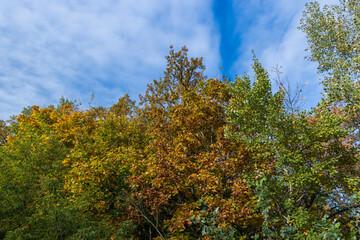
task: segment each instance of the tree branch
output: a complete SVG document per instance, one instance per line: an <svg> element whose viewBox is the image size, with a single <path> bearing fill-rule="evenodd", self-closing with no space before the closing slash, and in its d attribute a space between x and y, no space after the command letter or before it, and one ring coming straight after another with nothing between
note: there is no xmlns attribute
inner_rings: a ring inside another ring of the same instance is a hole
<svg viewBox="0 0 360 240"><path fill-rule="evenodd" d="M355 208L359 208L360 206L360 205L351 205L353 206L346 207L335 212L331 214L326 218L329 219L335 216L347 211Z"/></svg>

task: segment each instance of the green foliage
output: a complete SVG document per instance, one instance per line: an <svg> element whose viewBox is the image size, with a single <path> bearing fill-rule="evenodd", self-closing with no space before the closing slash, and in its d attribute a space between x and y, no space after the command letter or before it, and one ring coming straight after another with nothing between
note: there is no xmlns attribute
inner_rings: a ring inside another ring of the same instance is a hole
<svg viewBox="0 0 360 240"><path fill-rule="evenodd" d="M301 22L300 29L306 33L311 54L309 60L318 62L318 68L320 73L326 73L323 83L326 92L331 100L348 102L357 101L359 94L359 87L358 82L360 75L360 3L356 0L341 0L339 5L330 6L326 5L321 9L320 5L316 2L307 4Z"/></svg>
<svg viewBox="0 0 360 240"><path fill-rule="evenodd" d="M277 127L273 123L281 123L284 113L283 100L283 96L282 92L276 93L273 97L271 89L271 85L268 74L255 57L254 58L254 62L253 69L255 73L255 79L252 87L249 76L245 76L242 78L236 78L234 82L229 84L230 92L232 96L230 100L230 105L227 111L229 125L235 129L228 129L227 134L228 137L238 137L248 143L254 141L261 145L272 140L272 133L276 131L273 127Z"/></svg>
<svg viewBox="0 0 360 240"><path fill-rule="evenodd" d="M198 225L200 229L202 237L206 237L212 239L216 239L229 240L236 239L235 236L235 229L231 227L220 227L218 221L219 211L219 207L218 207L213 211L208 212L210 210L208 206L209 205L204 204L204 202L200 200L198 203L200 206L201 210L201 214L197 216L194 215L190 217L190 219L193 223L194 224Z"/></svg>
<svg viewBox="0 0 360 240"><path fill-rule="evenodd" d="M354 174L353 169L358 165L357 149L347 144L344 140L349 133L343 126L345 118L335 110L331 111L327 109L315 109L311 112L300 111L292 113L285 113L284 108L283 95L281 91L273 95L270 86L270 80L266 72L255 58L254 63L255 80L252 87L249 77L239 78L229 87L232 97L227 111L229 125L227 129L227 135L240 142L244 141L248 150L251 154L248 159L252 163L243 175L252 188L255 195L258 199L257 207L264 220L262 231L263 236L275 238L304 238L309 231L319 237L324 229L333 229L335 225L339 227L339 223L333 223L332 218L324 217L331 214L330 207L341 205L345 202L350 201L352 195L357 192L347 187L349 174Z"/></svg>

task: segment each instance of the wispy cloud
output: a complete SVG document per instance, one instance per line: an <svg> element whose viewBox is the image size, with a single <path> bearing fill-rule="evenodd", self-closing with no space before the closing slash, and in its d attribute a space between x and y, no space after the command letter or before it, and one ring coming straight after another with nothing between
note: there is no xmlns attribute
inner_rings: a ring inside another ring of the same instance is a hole
<svg viewBox="0 0 360 240"><path fill-rule="evenodd" d="M232 70L240 74L251 71L251 61L252 57L250 51L254 49L257 56L268 70L277 65L283 66L283 77L288 79L292 84L308 82L308 86L304 89L304 94L308 101L307 108L317 103L320 99L322 88L319 84L319 80L316 74L316 64L308 61L303 58L308 54L305 50L307 46L305 35L298 28L303 11L307 1L292 1L282 0L278 1L272 0L258 0L245 2L234 1L234 6L238 9L237 20L238 31L242 32L241 37L242 44L238 51L239 57ZM318 2L322 4L335 4L339 2L335 0L328 1L323 0Z"/></svg>
<svg viewBox="0 0 360 240"><path fill-rule="evenodd" d="M0 118L5 119L10 115L18 113L23 107L34 104L43 105L54 104L61 95L82 101L87 101L93 91L98 104L109 105L128 90L135 97L144 91L148 82L160 76L166 64L164 58L172 44L177 48L187 44L192 56L203 56L211 76L219 67L219 34L214 26L211 5L208 1L163 1L159 0L119 1L110 0L68 1L63 0L53 1L38 0L28 1L13 0L0 2L0 65Z"/></svg>
<svg viewBox="0 0 360 240"><path fill-rule="evenodd" d="M110 106L118 97L129 91L134 98L145 91L146 84L162 75L166 64L164 57L168 53L169 45L174 45L177 50L184 45L188 45L190 56L204 56L208 76L220 77L219 65L223 63L226 67L225 72L233 78L235 73L240 75L251 70L251 49L255 50L256 54L267 69L279 65L283 65L284 75L292 82L308 82L308 89L305 93L311 106L318 102L321 89L316 72L316 64L304 60L306 44L305 35L297 29L302 12L307 1L269 0L235 1L208 1L204 0L190 1L174 0L170 1L154 0L100 0L56 0L52 1L38 0L27 1L13 0L0 1L0 103L0 119L7 119L10 115L19 113L23 107L34 104L39 105L56 104L58 97L64 96L87 103L92 93L95 93L95 105ZM322 0L321 3L337 3L338 0Z"/></svg>

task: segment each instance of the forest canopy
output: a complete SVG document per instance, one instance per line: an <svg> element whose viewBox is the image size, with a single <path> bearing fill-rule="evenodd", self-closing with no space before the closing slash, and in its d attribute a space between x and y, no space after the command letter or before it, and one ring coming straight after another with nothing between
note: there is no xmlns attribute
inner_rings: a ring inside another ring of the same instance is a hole
<svg viewBox="0 0 360 240"><path fill-rule="evenodd" d="M254 53L253 62L254 76L245 75L232 81L204 76L203 58L188 58L186 46L178 51L171 47L163 77L150 83L138 104L126 93L112 107L91 107L84 111L74 102L61 98L57 106L30 106L7 122L0 121L0 239L11 239L355 239L360 237L360 158L359 154L360 102L360 2L356 0L342 0L339 5L320 7L317 2L307 4L299 28L307 35L309 60L317 62L325 93L319 104L310 110L304 110L298 104L298 92L291 92L285 83L279 80L278 89L273 89L269 74Z"/></svg>

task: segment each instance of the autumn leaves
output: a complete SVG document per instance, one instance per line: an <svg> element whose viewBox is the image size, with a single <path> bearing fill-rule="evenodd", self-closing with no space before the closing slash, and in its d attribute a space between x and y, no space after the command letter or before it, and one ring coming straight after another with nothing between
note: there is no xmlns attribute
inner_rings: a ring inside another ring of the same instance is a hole
<svg viewBox="0 0 360 240"><path fill-rule="evenodd" d="M308 34L312 60L320 62L319 71L327 73L323 80L327 93L318 106L306 111L296 108L288 102L290 91L285 92L283 84L273 93L269 76L257 58L253 59L254 78L246 75L233 80L208 78L202 74L205 68L201 58L188 58L185 46L177 53L172 47L167 58L167 67L163 77L150 83L138 105L127 94L110 108L97 107L81 110L72 102L62 99L57 107L29 107L7 125L2 120L0 129L0 238L9 239L331 239L359 237L359 116L358 66L357 62L359 19L359 5L354 1L342 1L340 7L320 9L317 4L309 4L300 28ZM335 45L330 44L336 39L342 40Z"/></svg>

